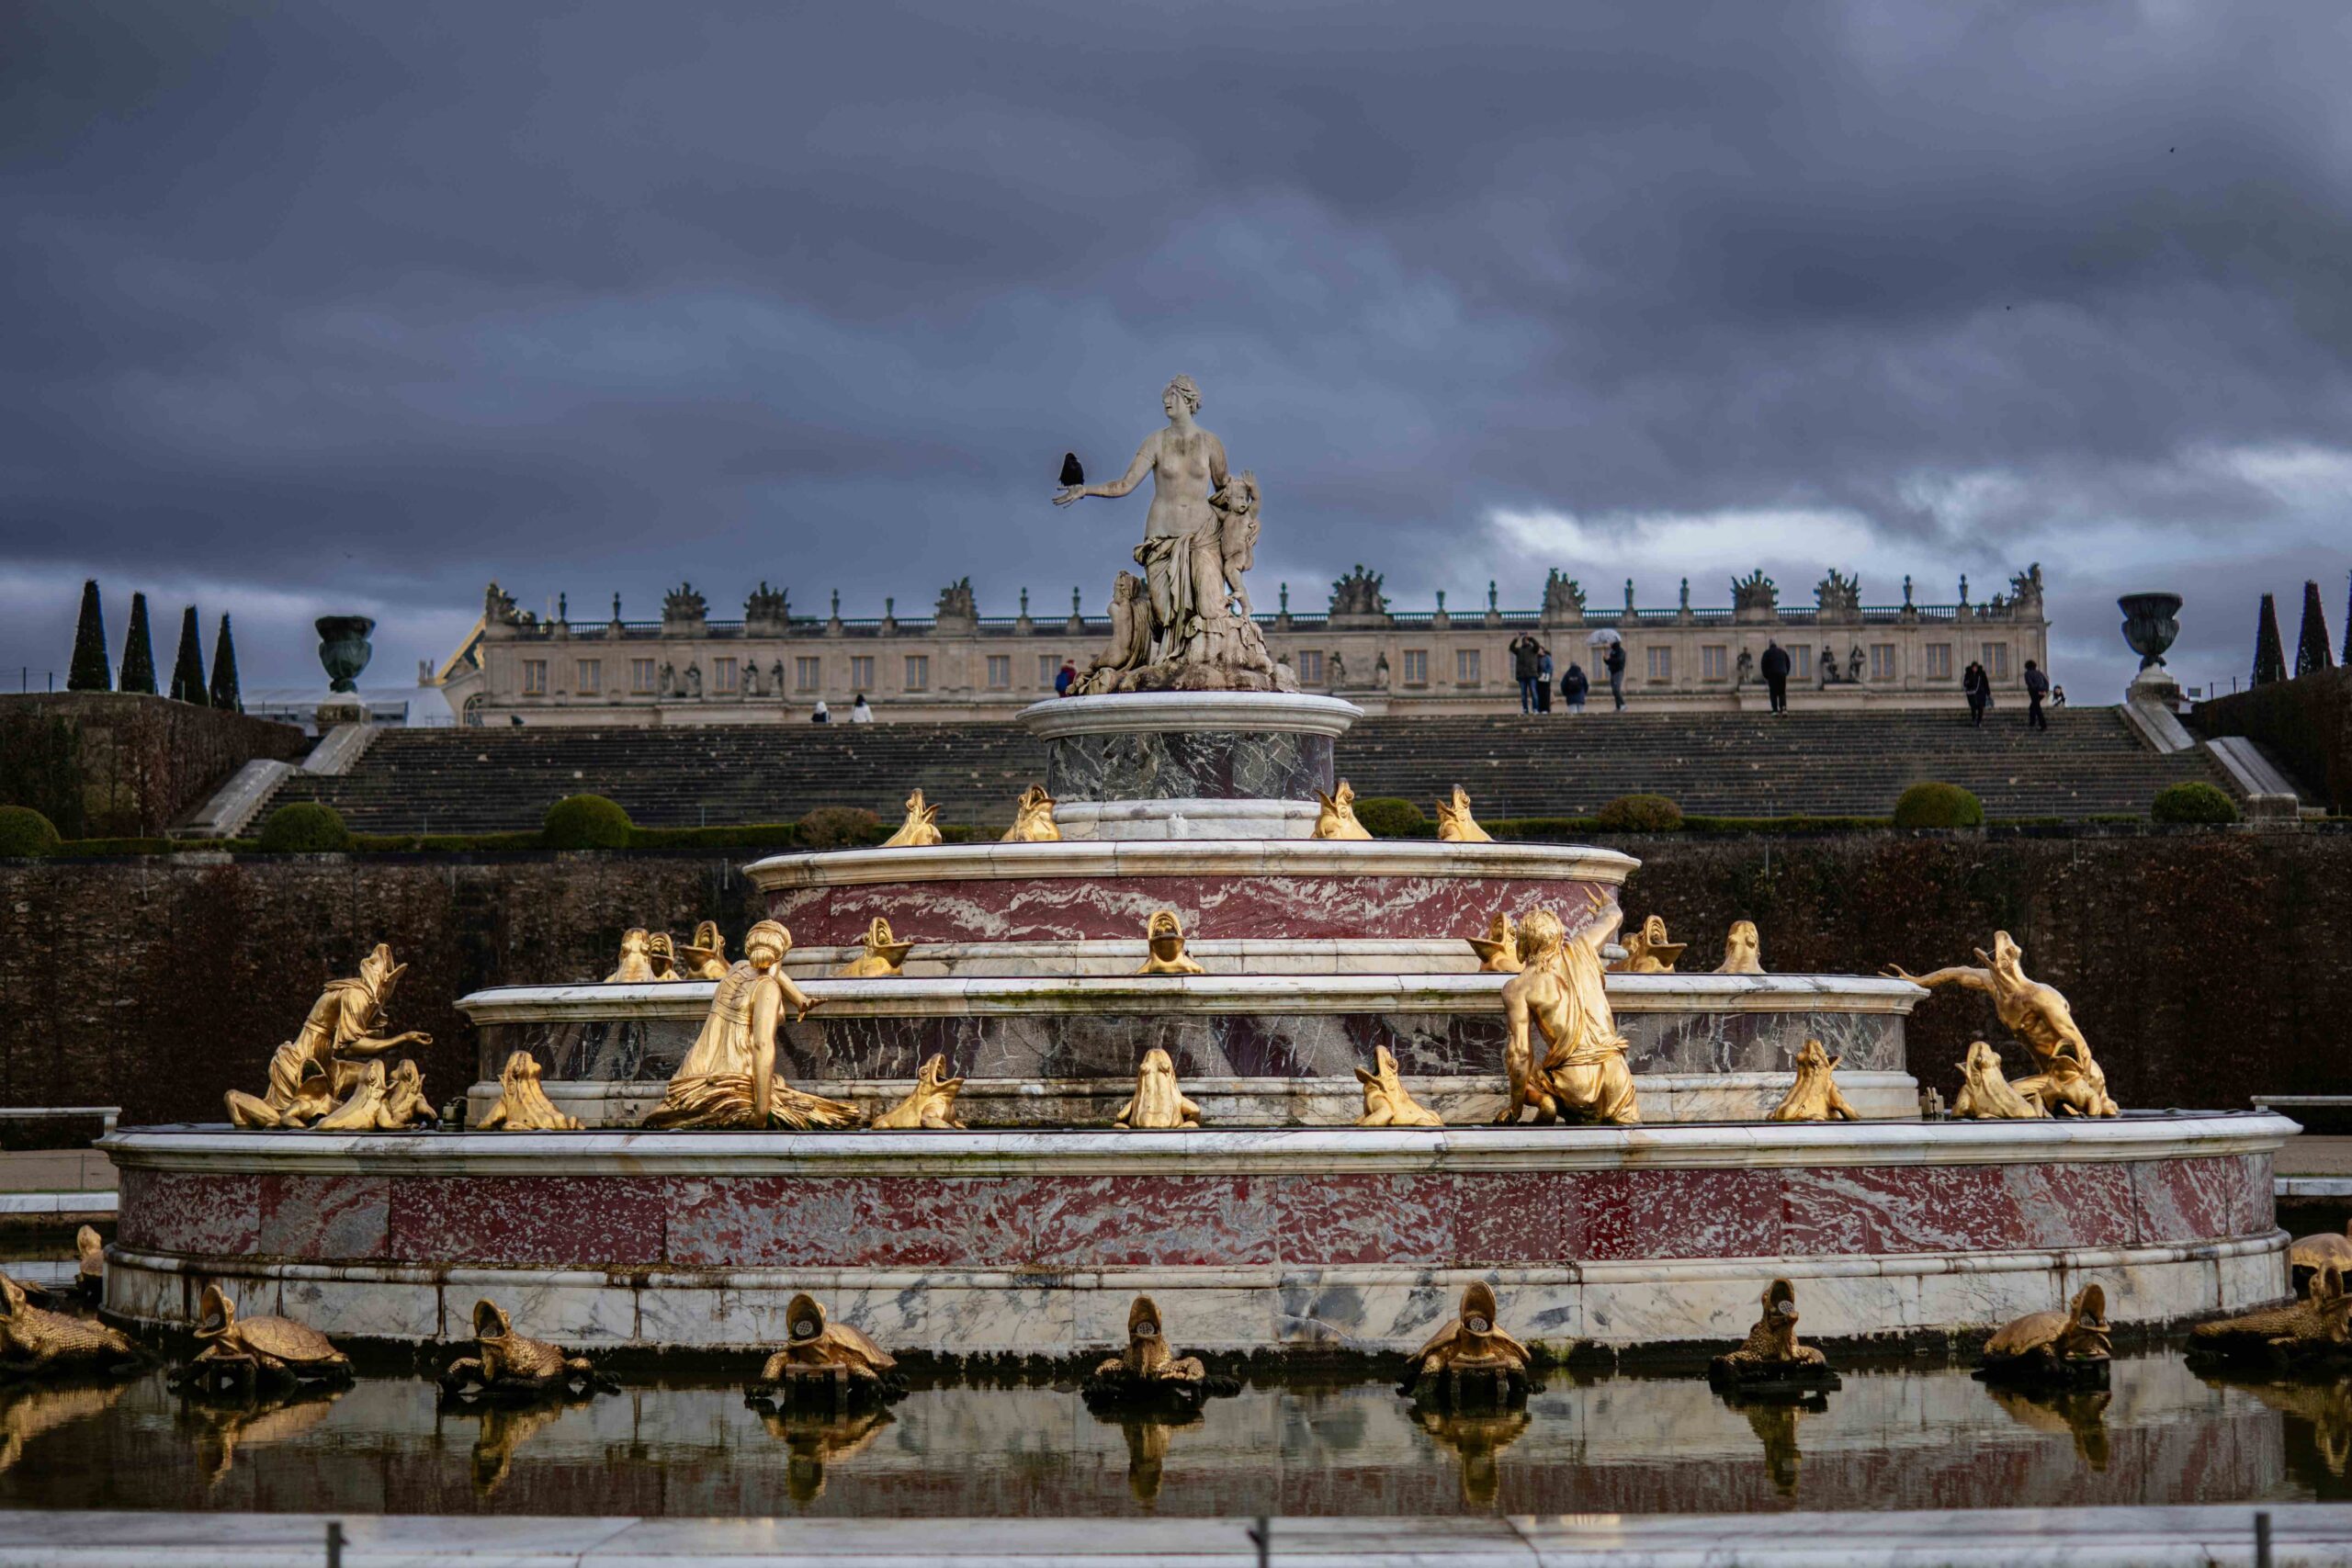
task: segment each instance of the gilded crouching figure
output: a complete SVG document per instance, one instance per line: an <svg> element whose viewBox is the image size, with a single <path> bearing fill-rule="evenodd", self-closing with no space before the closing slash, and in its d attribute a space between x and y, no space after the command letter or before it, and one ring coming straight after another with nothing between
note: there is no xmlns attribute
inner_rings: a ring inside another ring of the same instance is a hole
<svg viewBox="0 0 2352 1568"><path fill-rule="evenodd" d="M1610 899L1594 894L1594 919L1572 937L1559 916L1548 909L1532 910L1518 926L1523 970L1505 983L1502 991L1507 1028L1506 1067L1510 1091L1496 1122L1514 1122L1531 1108L1541 1124L1565 1120L1632 1125L1640 1121L1625 1040L1615 1030L1599 953L1622 917ZM1548 1050L1538 1063L1532 1051L1531 1032L1542 1036Z"/></svg>
<svg viewBox="0 0 2352 1568"><path fill-rule="evenodd" d="M379 943L361 961L357 976L330 982L312 1005L296 1038L278 1045L270 1061L268 1089L260 1098L232 1089L224 1098L231 1122L239 1128L260 1129L300 1127L333 1117L335 1106L371 1080L384 1083L382 1057L406 1044L430 1045L433 1036L420 1030L389 1033L385 1009L406 966L394 963L389 944ZM402 1098L397 1107L417 1120L431 1120L430 1108L422 1104L422 1080L412 1062L402 1062L401 1077L415 1084L414 1104ZM380 1089L377 1105L369 1107L368 1124L376 1124L384 1103Z"/></svg>
<svg viewBox="0 0 2352 1568"><path fill-rule="evenodd" d="M1461 785L1453 786L1451 802L1440 801L1435 804L1439 840L1448 842L1492 842L1491 835L1474 818L1470 798Z"/></svg>
<svg viewBox="0 0 2352 1568"><path fill-rule="evenodd" d="M1116 1117L1113 1125L1132 1130L1189 1130L1198 1128L1203 1115L1198 1106L1184 1096L1178 1085L1172 1058L1165 1049L1155 1047L1147 1052L1139 1067L1136 1089Z"/></svg>
<svg viewBox="0 0 2352 1568"><path fill-rule="evenodd" d="M1042 784L1032 784L1025 789L1017 800L1015 818L1000 841L1008 842L1061 842L1062 837L1054 815L1056 803Z"/></svg>
<svg viewBox="0 0 2352 1568"><path fill-rule="evenodd" d="M78 1226L75 1238L76 1260L75 1292L84 1301L95 1303L103 1299L106 1264L104 1243L97 1231L89 1224Z"/></svg>
<svg viewBox="0 0 2352 1568"><path fill-rule="evenodd" d="M51 1311L31 1304L25 1288L9 1276L0 1272L0 1375L28 1377L96 1371L119 1372L139 1370L141 1353L127 1336L102 1322Z"/></svg>
<svg viewBox="0 0 2352 1568"><path fill-rule="evenodd" d="M2317 1269L2310 1278L2302 1298L2287 1306L2264 1309L2194 1326L2188 1349L2191 1360L2251 1361L2271 1365L2318 1361L2337 1362L2352 1356L2352 1296L2347 1296L2346 1275L2332 1263Z"/></svg>
<svg viewBox="0 0 2352 1568"><path fill-rule="evenodd" d="M2039 1076L2019 1080L2012 1087L2033 1097L2051 1112L2109 1118L2119 1113L2102 1070L2073 1017L2067 999L2052 986L2030 979L2022 970L2022 951L2007 931L1997 931L1992 953L1974 951L1981 966L1951 966L1916 976L1891 964L1885 973L1930 989L1952 984L1991 995L1998 1021L2030 1052Z"/></svg>
<svg viewBox="0 0 2352 1568"><path fill-rule="evenodd" d="M1532 1356L1529 1348L1498 1326L1496 1294L1483 1280L1466 1287L1457 1318L1444 1325L1413 1354L1399 1390L1419 1405L1448 1409L1506 1407L1521 1404L1534 1387Z"/></svg>
<svg viewBox="0 0 2352 1568"><path fill-rule="evenodd" d="M618 1393L618 1384L598 1372L585 1357L568 1356L557 1346L514 1333L509 1315L488 1298L478 1301L471 1315L477 1353L450 1362L438 1382L449 1396L535 1397L570 1393Z"/></svg>
<svg viewBox="0 0 2352 1568"><path fill-rule="evenodd" d="M1775 1122L1821 1122L1833 1119L1860 1120L1859 1113L1846 1100L1834 1080L1834 1071L1843 1058L1829 1056L1819 1040L1806 1039L1797 1055L1795 1078L1788 1093L1768 1118Z"/></svg>
<svg viewBox="0 0 2352 1568"><path fill-rule="evenodd" d="M512 1053L502 1073L500 1097L484 1114L475 1129L481 1131L503 1130L517 1132L577 1131L583 1129L581 1121L560 1111L547 1096L541 1085L542 1066L528 1051Z"/></svg>
<svg viewBox="0 0 2352 1568"><path fill-rule="evenodd" d="M1819 1348L1801 1344L1796 1337L1797 1312L1793 1286L1788 1279L1773 1279L1761 1296L1761 1314L1739 1348L1716 1358L1710 1364L1709 1380L1716 1387L1764 1397L1779 1393L1807 1394L1839 1387L1840 1381Z"/></svg>
<svg viewBox="0 0 2352 1568"><path fill-rule="evenodd" d="M628 928L623 934L620 953L616 966L604 979L605 984L639 983L652 982L655 976L650 957L650 934L646 928Z"/></svg>
<svg viewBox="0 0 2352 1568"><path fill-rule="evenodd" d="M768 1359L758 1379L745 1390L747 1404L775 1408L820 1407L836 1410L892 1401L908 1392L896 1372L896 1360L854 1325L831 1322L822 1305L806 1292L794 1295L786 1309L787 1343Z"/></svg>
<svg viewBox="0 0 2352 1568"><path fill-rule="evenodd" d="M2111 1335L2106 1316L2104 1289L2095 1282L2082 1286L2065 1310L2052 1310L2025 1314L2004 1326L1985 1344L1974 1376L1983 1381L2086 1387L2107 1387L2111 1352Z"/></svg>
<svg viewBox="0 0 2352 1568"><path fill-rule="evenodd" d="M1353 1069L1363 1088L1363 1111L1355 1125L1362 1127L1433 1127L1444 1125L1441 1117L1417 1102L1403 1086L1395 1056L1385 1045L1375 1047L1375 1068L1368 1070L1360 1066Z"/></svg>
<svg viewBox="0 0 2352 1568"><path fill-rule="evenodd" d="M926 804L922 791L919 788L910 792L905 802L905 817L899 828L885 840L880 847L931 847L943 843L943 836L936 824L939 807Z"/></svg>
<svg viewBox="0 0 2352 1568"><path fill-rule="evenodd" d="M862 940L862 950L859 955L835 970L835 978L869 978L899 976L902 973L902 964L917 940L898 941L887 918L875 916Z"/></svg>
<svg viewBox="0 0 2352 1568"><path fill-rule="evenodd" d="M915 1088L899 1103L874 1118L870 1125L879 1130L960 1130L967 1124L954 1115L955 1101L966 1081L962 1077L950 1077L945 1055L935 1053L921 1065Z"/></svg>
<svg viewBox="0 0 2352 1568"><path fill-rule="evenodd" d="M1101 1362L1080 1390L1089 1408L1099 1413L1114 1410L1175 1412L1196 1411L1209 1397L1238 1393L1238 1383L1230 1379L1211 1379L1198 1357L1175 1357L1166 1338L1162 1318L1151 1298L1138 1294L1131 1303L1127 1323L1127 1343L1122 1353Z"/></svg>
<svg viewBox="0 0 2352 1568"><path fill-rule="evenodd" d="M763 919L745 935L746 956L717 985L708 1014L695 1044L673 1077L662 1102L642 1123L648 1129L786 1127L798 1130L853 1125L860 1119L854 1107L800 1091L783 1082L775 1072L776 1033L787 1006L801 1019L818 1005L779 968L791 945L789 932L778 922Z"/></svg>
<svg viewBox="0 0 2352 1568"><path fill-rule="evenodd" d="M216 1285L205 1286L195 1337L204 1348L172 1375L173 1386L202 1394L233 1391L252 1393L307 1383L344 1384L353 1381L351 1361L321 1332L284 1316L266 1315L239 1319L233 1302Z"/></svg>

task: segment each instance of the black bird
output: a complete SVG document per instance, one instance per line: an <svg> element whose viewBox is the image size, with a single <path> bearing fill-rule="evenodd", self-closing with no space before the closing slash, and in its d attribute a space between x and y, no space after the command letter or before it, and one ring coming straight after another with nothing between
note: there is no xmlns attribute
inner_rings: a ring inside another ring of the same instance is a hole
<svg viewBox="0 0 2352 1568"><path fill-rule="evenodd" d="M1060 484L1066 488L1082 485L1085 481L1083 468L1074 453L1066 453L1060 470Z"/></svg>

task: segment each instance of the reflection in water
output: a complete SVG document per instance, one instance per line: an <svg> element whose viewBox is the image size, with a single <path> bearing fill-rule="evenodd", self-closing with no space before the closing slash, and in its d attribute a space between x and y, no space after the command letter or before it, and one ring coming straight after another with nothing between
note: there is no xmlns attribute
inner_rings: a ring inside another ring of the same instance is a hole
<svg viewBox="0 0 2352 1568"><path fill-rule="evenodd" d="M894 1419L886 1407L875 1406L861 1411L827 1414L780 1411L771 1404L752 1404L768 1435L783 1440L786 1450L786 1490L792 1502L804 1507L824 1495L828 1463L848 1460L865 1450Z"/></svg>
<svg viewBox="0 0 2352 1568"><path fill-rule="evenodd" d="M1386 1384L1316 1378L1250 1385L1186 1422L1098 1420L1076 1389L1035 1382L919 1388L884 1415L761 1418L731 1378L638 1385L625 1399L445 1409L426 1379L364 1377L336 1398L221 1409L181 1404L159 1373L103 1386L54 1385L0 1396L0 1507L73 1507L736 1517L790 1510L828 1517L938 1517L1528 1514L1947 1507L1993 1495L2016 1507L2352 1499L2352 1386L2293 1387L2202 1381L2169 1353L2119 1359L2108 1403L2008 1399L1951 1367L1846 1372L1844 1390L1812 1406L1727 1406L1700 1377L1556 1377L1520 1412L1419 1416Z"/></svg>
<svg viewBox="0 0 2352 1568"><path fill-rule="evenodd" d="M296 1439L320 1425L344 1392L343 1386L313 1383L288 1388L275 1394L183 1393L179 1420L209 1483L216 1484L231 1472L239 1444L259 1446Z"/></svg>
<svg viewBox="0 0 2352 1568"><path fill-rule="evenodd" d="M2032 1390L2015 1385L1989 1384L1986 1392L2018 1425L2049 1435L2071 1435L2078 1457L2094 1472L2105 1472L2111 1458L2105 1416L2113 1397L2111 1389Z"/></svg>
<svg viewBox="0 0 2352 1568"><path fill-rule="evenodd" d="M1413 1418L1440 1446L1453 1450L1457 1458L1462 1500L1481 1511L1495 1505L1499 1490L1499 1470L1495 1457L1527 1431L1532 1420L1523 1408L1483 1414L1449 1413L1415 1405Z"/></svg>
<svg viewBox="0 0 2352 1568"><path fill-rule="evenodd" d="M535 1435L572 1410L593 1404L595 1389L576 1396L559 1384L536 1397L481 1397L444 1396L439 1403L443 1414L478 1418L481 1424L469 1455L471 1486L477 1497L489 1498L506 1482L512 1470L515 1450Z"/></svg>
<svg viewBox="0 0 2352 1568"><path fill-rule="evenodd" d="M1730 1387L1717 1391L1725 1406L1741 1413L1762 1449L1767 1473L1778 1495L1787 1498L1796 1497L1803 1455L1798 1443L1798 1427L1801 1416L1825 1414L1829 1407L1826 1393L1819 1390L1783 1389L1770 1392Z"/></svg>

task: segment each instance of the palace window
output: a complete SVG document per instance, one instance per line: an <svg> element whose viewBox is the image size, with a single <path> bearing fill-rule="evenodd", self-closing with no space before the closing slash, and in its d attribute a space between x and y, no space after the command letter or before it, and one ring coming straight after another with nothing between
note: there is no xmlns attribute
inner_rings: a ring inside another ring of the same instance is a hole
<svg viewBox="0 0 2352 1568"><path fill-rule="evenodd" d="M1728 645L1706 645L1702 647L1702 679L1708 681L1723 681L1728 676Z"/></svg>
<svg viewBox="0 0 2352 1568"><path fill-rule="evenodd" d="M1428 654L1426 649L1408 649L1403 651L1403 683L1408 686L1426 686L1428 682Z"/></svg>
<svg viewBox="0 0 2352 1568"><path fill-rule="evenodd" d="M575 688L577 694L586 696L601 695L601 660L593 659L577 660Z"/></svg>
<svg viewBox="0 0 2352 1568"><path fill-rule="evenodd" d="M850 659L851 685L854 693L863 693L872 690L875 685L874 674L875 661L873 656L854 656Z"/></svg>
<svg viewBox="0 0 2352 1568"><path fill-rule="evenodd" d="M1871 681L1892 681L1898 677L1897 652L1896 645L1890 643L1872 644L1870 652L1870 669Z"/></svg>
<svg viewBox="0 0 2352 1568"><path fill-rule="evenodd" d="M929 660L926 655L907 655L905 659L905 678L903 691L910 693L928 692Z"/></svg>
<svg viewBox="0 0 2352 1568"><path fill-rule="evenodd" d="M989 687L993 690L1004 690L1010 688L1012 682L1012 657L1002 655L991 655L987 658L987 679Z"/></svg>
<svg viewBox="0 0 2352 1568"><path fill-rule="evenodd" d="M1925 645L1925 663L1927 678L1932 680L1950 680L1952 675L1952 646L1946 642Z"/></svg>
<svg viewBox="0 0 2352 1568"><path fill-rule="evenodd" d="M1810 646L1802 646L1792 650L1792 678L1802 682L1812 680L1814 671L1814 651Z"/></svg>
<svg viewBox="0 0 2352 1568"><path fill-rule="evenodd" d="M1318 685L1324 682L1324 657L1321 650L1299 650L1296 656L1296 673L1302 685Z"/></svg>
<svg viewBox="0 0 2352 1568"><path fill-rule="evenodd" d="M1652 646L1645 650L1647 679L1654 682L1669 682L1673 679L1672 660L1672 648L1668 646Z"/></svg>
<svg viewBox="0 0 2352 1568"><path fill-rule="evenodd" d="M1481 664L1480 650L1474 649L1457 649L1456 653L1456 683L1463 685L1478 685L1481 680Z"/></svg>
<svg viewBox="0 0 2352 1568"><path fill-rule="evenodd" d="M797 656L795 660L795 672L796 689L802 692L812 692L820 689L821 682L821 656Z"/></svg>
<svg viewBox="0 0 2352 1568"><path fill-rule="evenodd" d="M1037 658L1037 684L1042 689L1051 689L1058 674L1059 660L1054 654L1039 654Z"/></svg>
<svg viewBox="0 0 2352 1568"><path fill-rule="evenodd" d="M2009 646L2006 643L1991 643L1982 645L1981 660L1988 676L1995 681L2004 681L2009 678Z"/></svg>
<svg viewBox="0 0 2352 1568"><path fill-rule="evenodd" d="M630 689L633 694L646 695L654 694L656 688L656 660L646 658L630 660Z"/></svg>
<svg viewBox="0 0 2352 1568"><path fill-rule="evenodd" d="M526 660L522 661L523 693L526 695L545 695L548 690L548 662L544 660Z"/></svg>
<svg viewBox="0 0 2352 1568"><path fill-rule="evenodd" d="M731 657L721 657L714 660L714 691L718 693L734 693L740 688L739 660Z"/></svg>

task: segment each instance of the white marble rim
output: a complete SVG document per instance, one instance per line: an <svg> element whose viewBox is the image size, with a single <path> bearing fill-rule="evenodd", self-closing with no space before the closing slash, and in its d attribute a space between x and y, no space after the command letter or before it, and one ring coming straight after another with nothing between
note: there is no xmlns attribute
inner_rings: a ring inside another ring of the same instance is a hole
<svg viewBox="0 0 2352 1568"><path fill-rule="evenodd" d="M797 984L825 1009L812 1017L1023 1016L1134 1012L1159 1015L1391 1013L1486 1013L1500 1011L1504 975L1472 973L1419 975L1118 976L913 976L855 979L795 976ZM1626 1013L1736 1012L1908 1013L1925 992L1907 981L1871 976L1609 976L1606 987L1614 1010ZM703 1018L707 1012L716 981L496 987L469 994L454 1004L475 1023Z"/></svg>
<svg viewBox="0 0 2352 1568"><path fill-rule="evenodd" d="M1180 1082L1188 1094L1288 1098L1337 1095L1359 1100L1363 1085L1354 1077L1219 1077L1187 1074ZM1114 1098L1132 1091L1132 1081L1124 1077L1045 1079L967 1077L958 1101L1036 1100L1094 1096ZM1785 1089L1794 1081L1792 1069L1712 1073L1634 1074L1637 1093ZM659 1100L666 1087L662 1080L542 1080L542 1087L551 1099L570 1101ZM1435 1094L1502 1094L1508 1079L1497 1073L1455 1075L1400 1074L1408 1090ZM853 1100L904 1096L917 1082L911 1078L799 1079L798 1087ZM1917 1080L1906 1071L1840 1071L1836 1081L1847 1089L1916 1089ZM503 1091L499 1079L478 1079L467 1091L470 1099L494 1100Z"/></svg>
<svg viewBox="0 0 2352 1568"><path fill-rule="evenodd" d="M2275 1152L2299 1128L2283 1115L2245 1111L2036 1122L1679 1122L1622 1127L1267 1128L1151 1132L1101 1130L846 1131L827 1133L686 1133L599 1129L568 1134L447 1133L393 1134L237 1131L225 1126L118 1130L96 1142L119 1169L313 1174L738 1176L756 1174L984 1177L1051 1174L1304 1174L2073 1163L2215 1157Z"/></svg>
<svg viewBox="0 0 2352 1568"><path fill-rule="evenodd" d="M1640 864L1633 856L1598 847L1495 842L1466 844L1419 840L1325 840L1307 839L1090 839L1045 843L976 842L916 848L875 848L786 853L763 858L744 867L745 874L764 893L831 886L973 881L1165 876L1437 877L1571 880L1618 886Z"/></svg>
<svg viewBox="0 0 2352 1568"><path fill-rule="evenodd" d="M1344 699L1299 693L1168 693L1114 694L1044 699L1024 708L1015 717L1033 734L1046 740L1079 734L1184 731L1288 732L1340 737L1364 711Z"/></svg>

